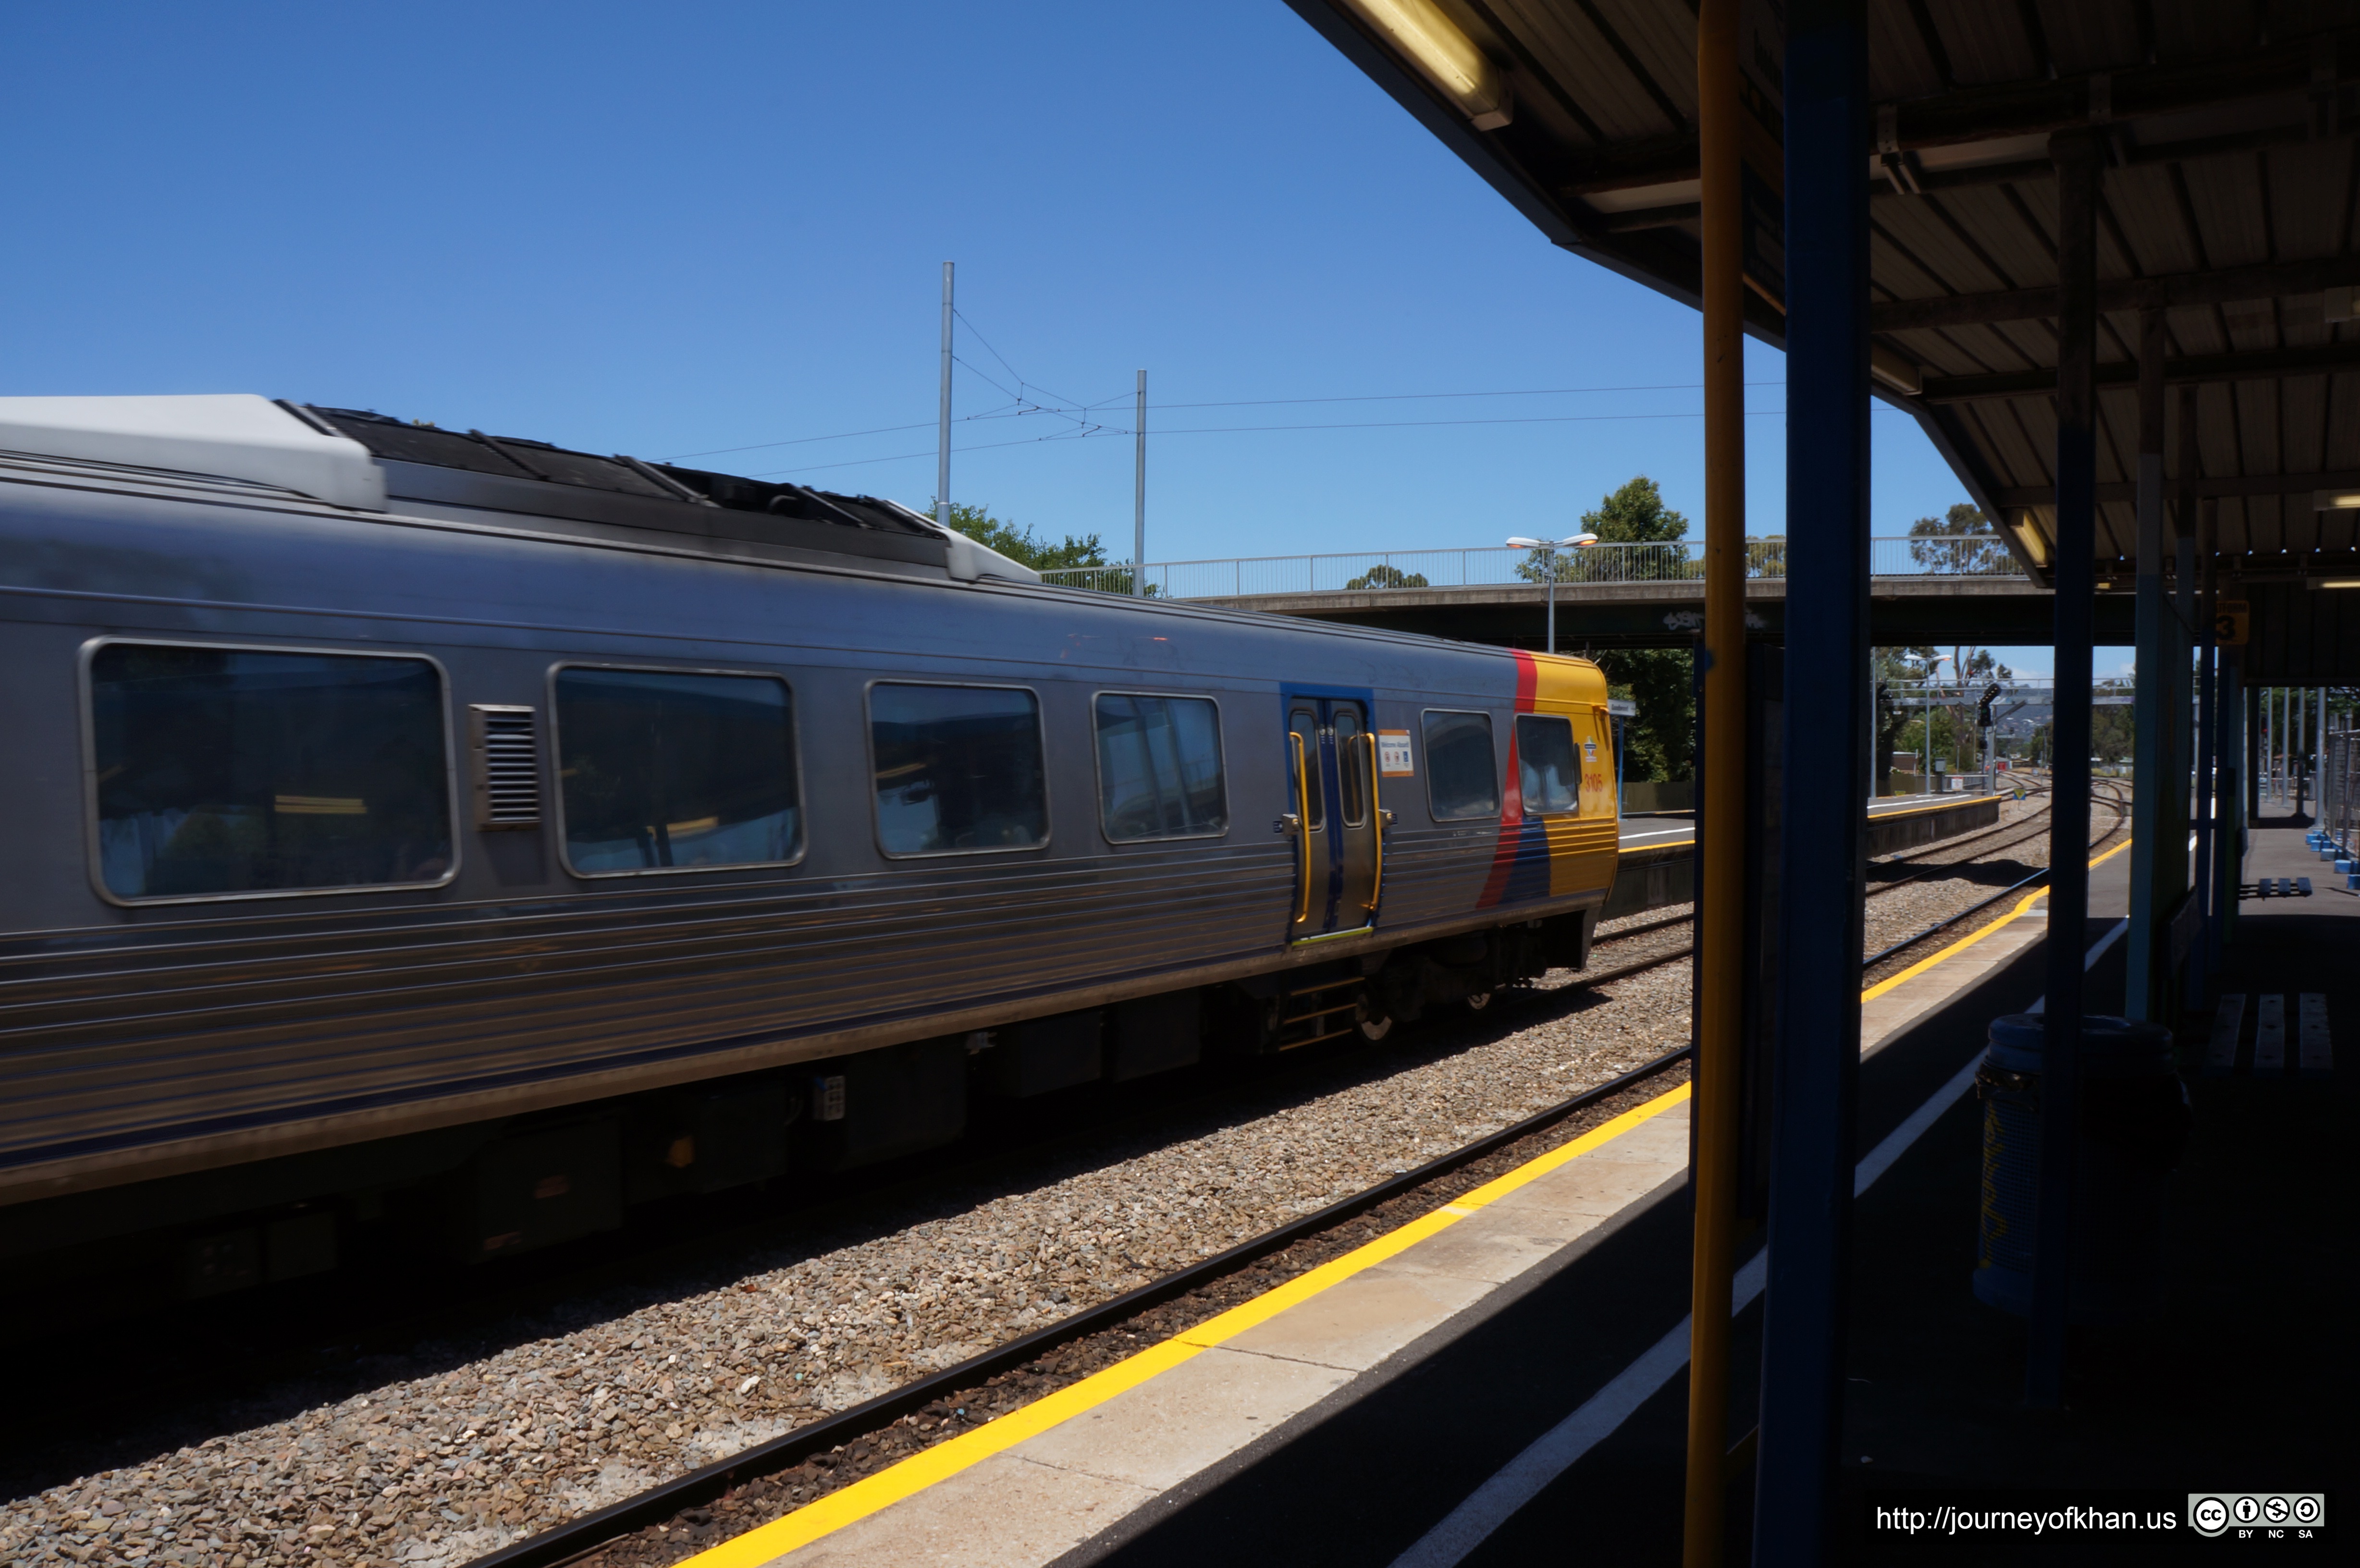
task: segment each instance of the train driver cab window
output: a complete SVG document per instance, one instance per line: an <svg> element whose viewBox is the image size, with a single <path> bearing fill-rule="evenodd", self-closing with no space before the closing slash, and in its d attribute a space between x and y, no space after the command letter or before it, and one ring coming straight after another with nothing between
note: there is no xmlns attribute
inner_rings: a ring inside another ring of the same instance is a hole
<svg viewBox="0 0 2360 1568"><path fill-rule="evenodd" d="M1039 699L1026 689L878 682L869 692L878 840L889 857L1038 848L1049 840Z"/></svg>
<svg viewBox="0 0 2360 1568"><path fill-rule="evenodd" d="M1217 835L1228 829L1218 710L1210 699L1101 692L1095 702L1102 824L1107 838L1114 843Z"/></svg>
<svg viewBox="0 0 2360 1568"><path fill-rule="evenodd" d="M123 642L98 647L89 665L98 860L104 889L123 901L437 885L453 875L454 855L443 687L438 667L421 658L160 646Z"/></svg>
<svg viewBox="0 0 2360 1568"><path fill-rule="evenodd" d="M1523 808L1527 815L1579 812L1581 768L1569 719L1542 714L1518 714L1514 721L1519 781Z"/></svg>
<svg viewBox="0 0 2360 1568"><path fill-rule="evenodd" d="M554 675L555 732L566 863L577 876L602 876L787 863L798 858L803 842L791 689L771 676L564 667Z"/></svg>
<svg viewBox="0 0 2360 1568"><path fill-rule="evenodd" d="M1437 822L1496 816L1500 810L1498 779L1490 714L1484 713L1429 711L1423 716L1430 807Z"/></svg>

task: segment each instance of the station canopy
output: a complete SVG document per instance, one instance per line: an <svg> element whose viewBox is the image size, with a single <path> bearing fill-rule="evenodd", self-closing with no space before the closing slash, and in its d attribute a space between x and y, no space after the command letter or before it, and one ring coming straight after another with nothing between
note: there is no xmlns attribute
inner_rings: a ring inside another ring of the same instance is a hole
<svg viewBox="0 0 2360 1568"><path fill-rule="evenodd" d="M2135 550L2141 311L2162 310L2169 418L2193 430L2188 464L2176 429L2167 451L2170 495L2208 499L2212 551L2227 574L2264 583L2360 575L2360 248L2355 248L2360 194L2360 0L1869 0L1868 84L1876 108L1861 151L1870 197L1874 395L1914 417L2036 580L2047 582L2053 547L2058 204L2049 139L2060 132L2088 132L2100 145L2096 553L2101 584L2125 591ZM1295 8L1561 246L1686 303L1698 303L1700 279L1695 11L1688 0L1290 0ZM1756 286L1746 299L1750 332L1782 344L1784 320L1772 290ZM1781 5L1746 5L1741 47ZM1758 80L1776 81L1777 63L1753 51Z"/></svg>

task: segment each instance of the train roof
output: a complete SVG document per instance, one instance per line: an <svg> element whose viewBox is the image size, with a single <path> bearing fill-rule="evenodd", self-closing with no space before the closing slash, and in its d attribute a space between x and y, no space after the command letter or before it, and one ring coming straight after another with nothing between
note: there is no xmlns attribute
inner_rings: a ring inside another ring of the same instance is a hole
<svg viewBox="0 0 2360 1568"><path fill-rule="evenodd" d="M748 544L935 567L953 576L1038 583L1033 571L895 502L562 447L534 439L456 430L376 413L235 395L0 398L0 452L268 485L347 508L382 513L399 501L687 536L723 544Z"/></svg>
<svg viewBox="0 0 2360 1568"><path fill-rule="evenodd" d="M328 503L349 516L532 532L605 546L703 554L771 565L813 566L1017 586L1062 598L1077 594L1104 608L1306 627L1304 621L1240 608L1104 594L1043 583L1036 572L894 502L561 447L537 440L456 430L378 413L237 395L0 398L0 469L78 472L79 477L184 493L231 487L257 500L271 497ZM1495 654L1501 649L1382 627L1321 621L1325 635L1395 645L1445 645Z"/></svg>

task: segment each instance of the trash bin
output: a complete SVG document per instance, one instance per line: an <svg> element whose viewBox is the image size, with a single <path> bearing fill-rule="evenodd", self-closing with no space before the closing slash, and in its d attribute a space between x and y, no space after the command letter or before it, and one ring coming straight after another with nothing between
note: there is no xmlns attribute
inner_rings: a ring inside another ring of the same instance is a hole
<svg viewBox="0 0 2360 1568"><path fill-rule="evenodd" d="M2080 1052L2081 1111L2070 1243L2070 1319L2080 1323L2128 1318L2159 1306L2164 1284L2169 1176L2184 1149L2190 1116L2186 1089L2174 1069L2171 1033L2159 1025L2100 1015L2083 1018ZM1974 1291L1979 1301L2023 1317L2030 1314L2045 1041L2042 1017L2026 1013L1994 1019L1975 1090L1984 1107L1982 1197Z"/></svg>

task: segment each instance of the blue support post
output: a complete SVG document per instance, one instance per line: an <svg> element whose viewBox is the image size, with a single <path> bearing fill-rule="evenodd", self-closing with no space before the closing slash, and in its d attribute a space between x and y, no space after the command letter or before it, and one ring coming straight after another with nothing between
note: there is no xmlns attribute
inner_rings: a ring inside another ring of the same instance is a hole
<svg viewBox="0 0 2360 1568"><path fill-rule="evenodd" d="M2219 840L2219 766L2217 593L2214 573L2209 562L2202 569L2203 583L2198 623L2198 695L2195 802L2197 840L2195 886L2200 906L2200 932L2191 951L2187 997L2191 1007L2202 1011L2210 1007L2212 977L2217 969L2219 912L2215 867ZM2200 537L2200 552L2208 556L2214 536L2211 524L2217 503L2208 498L2202 504L2205 525Z"/></svg>
<svg viewBox="0 0 2360 1568"><path fill-rule="evenodd" d="M2223 946L2235 936L2247 815L2247 782L2256 775L2254 748L2259 733L2250 721L2254 702L2243 682L2242 648L2223 650L2220 662L2217 728L2221 735L2219 758L2221 830L2215 854L2218 881L2211 959L2216 974L2222 964Z"/></svg>
<svg viewBox="0 0 2360 1568"><path fill-rule="evenodd" d="M1843 1407L1865 851L1863 801L1847 789L1787 791L1782 802L1780 904L1784 979L1776 1036L1767 1279L1753 1561L1759 1565L1819 1565L1834 1556L1840 1537L1832 1515ZM1869 227L1861 151L1871 144L1863 0L1798 0L1790 7L1786 67L1788 579L1785 757L1811 759L1821 778L1863 779L1869 750Z"/></svg>
<svg viewBox="0 0 2360 1568"><path fill-rule="evenodd" d="M2142 310L2139 370L2140 435L2137 474L2134 817L2125 1017L2155 1021L2169 1017L2168 920L2184 881L2182 843L2168 827L2174 818L2169 793L2178 780L2172 717L2179 686L2171 662L2171 612L2164 575L2165 321L2161 309Z"/></svg>
<svg viewBox="0 0 2360 1568"><path fill-rule="evenodd" d="M2056 404L2056 557L2053 607L2055 747L2042 1072L2027 1399L2036 1408L2055 1408L2062 1403L2070 1263L2070 1237L2079 1124L2079 1050L2084 998L2084 936L2087 913L2094 578L2096 209L2102 165L2100 145L2087 133L2059 133L2049 142L2058 186L2059 365Z"/></svg>
<svg viewBox="0 0 2360 1568"><path fill-rule="evenodd" d="M2180 391L2175 465L2177 498L2173 518L2175 568L2169 650L2172 666L2171 709L2175 768L2166 785L2172 792L2173 811L2169 822L2177 855L2173 898L2197 897L2191 833L2194 819L2193 788L2204 767L2197 735L2194 662L2201 641L2197 518L2200 504L2193 488L2200 464L2196 441L2196 387L2185 385ZM2201 968L2192 943L2172 982L2183 986ZM2184 990L2174 994L2184 1006L2191 1000Z"/></svg>

